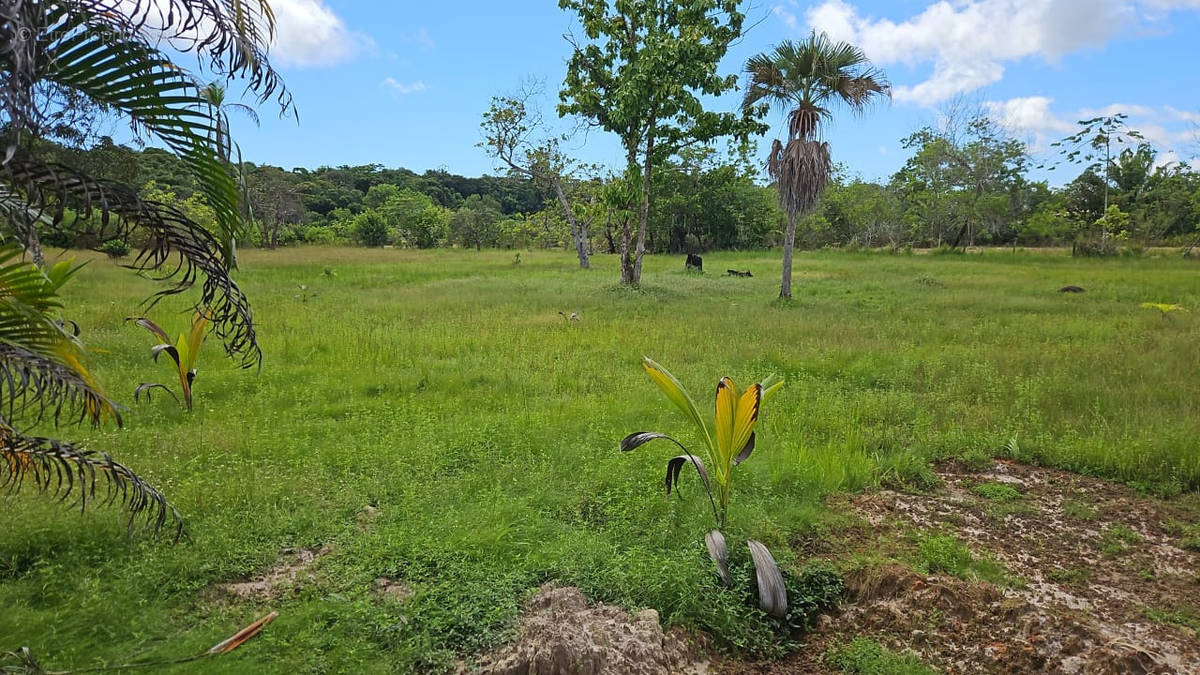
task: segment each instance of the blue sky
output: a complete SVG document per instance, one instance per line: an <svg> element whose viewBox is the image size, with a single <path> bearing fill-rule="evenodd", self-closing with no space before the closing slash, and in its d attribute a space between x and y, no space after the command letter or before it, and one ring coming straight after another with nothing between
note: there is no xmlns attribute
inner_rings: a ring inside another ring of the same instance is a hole
<svg viewBox="0 0 1200 675"><path fill-rule="evenodd" d="M827 133L836 161L869 179L887 178L907 157L899 140L924 124L934 124L947 104L957 98L986 111L1039 152L1070 131L1077 118L1121 110L1161 148L1163 161L1200 155L1196 129L1200 119L1200 0L946 0L934 3L914 0L755 0L745 5L751 29L726 59L725 72L738 72L746 58L784 39L804 37L813 27L858 44L887 73L895 89L894 100L859 117L839 116ZM272 0L279 23L278 43L272 53L297 101L301 121L280 120L264 105L261 128L235 119L235 133L247 160L287 167L375 163L418 170L441 168L467 175L499 172L478 146L480 117L493 95L511 92L527 77L545 81L545 107L550 120L570 49L563 36L574 24L553 0L463 0L437 3L354 0ZM579 159L616 166L622 159L615 138L595 130L569 147ZM716 108L736 109L739 93L715 101Z"/></svg>

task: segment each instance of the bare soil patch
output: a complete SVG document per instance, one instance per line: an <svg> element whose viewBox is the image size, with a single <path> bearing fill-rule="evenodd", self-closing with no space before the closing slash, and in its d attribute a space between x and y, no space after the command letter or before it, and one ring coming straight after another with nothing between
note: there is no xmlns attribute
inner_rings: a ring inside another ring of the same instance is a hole
<svg viewBox="0 0 1200 675"><path fill-rule="evenodd" d="M313 578L311 568L316 560L330 552L329 546L317 548L283 549L277 563L260 576L249 580L216 584L215 588L220 595L243 600L248 599L266 599L297 587Z"/></svg>
<svg viewBox="0 0 1200 675"><path fill-rule="evenodd" d="M707 664L690 650L679 632L663 632L656 610L648 609L632 615L617 607L602 604L590 605L578 588L544 586L527 602L517 641L486 655L476 665L460 667L460 673L476 672L499 675L590 675L600 673L619 673L633 675L665 675L669 673L707 673Z"/></svg>
<svg viewBox="0 0 1200 675"><path fill-rule="evenodd" d="M954 464L938 470L944 485L929 493L913 494L889 490L858 496L848 504L865 522L849 540L799 542L801 550L830 558L856 552L879 558L911 559L913 552L901 550L924 532L952 533L976 555L1001 561L1008 579L998 584L914 571L911 565L881 562L862 566L847 576L848 598L836 613L821 618L815 630L804 638L807 647L780 663L722 662L721 672L836 672L823 659L828 648L857 636L868 636L894 650L912 650L933 668L956 673L1200 673L1200 626L1191 622L1200 616L1200 554L1186 549L1183 533L1198 520L1196 512L1179 503L1153 499L1120 485L1066 472L1001 461L976 472ZM879 552L880 541L895 550Z"/></svg>

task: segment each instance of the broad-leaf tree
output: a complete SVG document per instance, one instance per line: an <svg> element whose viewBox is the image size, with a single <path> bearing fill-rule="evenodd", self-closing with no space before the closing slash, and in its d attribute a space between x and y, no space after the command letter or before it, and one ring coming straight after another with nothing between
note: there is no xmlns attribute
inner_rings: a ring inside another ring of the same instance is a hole
<svg viewBox="0 0 1200 675"><path fill-rule="evenodd" d="M85 229L94 242L128 238L136 232L144 245L131 267L175 282L150 301L201 285L194 309L208 320L228 353L249 368L262 362L249 303L229 274L234 239L245 227L236 181L226 162L230 141L223 129L223 115L193 75L172 61L170 54L182 51L198 58L201 69L223 81L242 79L261 102L274 97L287 112L292 101L266 56L275 20L265 0L76 0L54 3L0 2L0 122L5 132L0 175L0 234L9 242L0 259L0 335L0 485L75 493L81 506L94 500L98 482L107 486L106 499L123 502L131 517L148 512L155 530L177 516L157 491L106 455L85 451L62 441L30 435L29 427L42 420L98 423L119 417L85 367L83 346L59 312L58 290L69 277L69 267L41 265L39 235L60 228L67 213L76 214L71 227ZM94 177L79 167L53 161L39 151L41 139L77 137L99 115L125 119L139 135L162 146L182 163L215 215L214 233L172 206L140 197L132 185ZM17 261L22 248L35 259L36 267Z"/></svg>
<svg viewBox="0 0 1200 675"><path fill-rule="evenodd" d="M532 179L535 183L550 187L563 212L581 268L590 268L589 230L598 209L594 208L595 194L585 196L591 200L574 202L567 194L567 184L573 181L575 171L581 168L561 151L558 140L545 132L540 115L530 106L538 92L537 88L525 87L519 92L512 95L493 97L490 107L484 114L481 125L486 140L480 144L493 157L504 163L511 174Z"/></svg>
<svg viewBox="0 0 1200 675"><path fill-rule="evenodd" d="M871 103L890 94L890 88L882 72L872 67L864 52L854 45L830 40L825 33L814 33L801 42L784 41L772 51L751 57L746 64L748 81L743 100L743 111L763 115L771 105L787 109L788 127L786 143L776 139L770 151L767 168L778 189L781 203L789 217L784 239L783 266L780 298L791 298L792 262L797 217L812 212L824 191L832 170L830 147L823 139L823 125L832 118L834 106L841 105L858 114Z"/></svg>
<svg viewBox="0 0 1200 675"><path fill-rule="evenodd" d="M736 75L720 75L717 67L732 42L741 36L744 17L738 0L560 0L559 7L576 13L587 41L581 42L569 36L574 48L560 95L559 115L577 115L591 125L619 135L626 156L625 178L634 184L626 192L638 200L625 208L638 217L621 219L620 248L622 284L637 284L640 280L652 194L652 169L683 148L724 136L759 130L758 125L734 113L707 111L699 96L717 96L736 87Z"/></svg>

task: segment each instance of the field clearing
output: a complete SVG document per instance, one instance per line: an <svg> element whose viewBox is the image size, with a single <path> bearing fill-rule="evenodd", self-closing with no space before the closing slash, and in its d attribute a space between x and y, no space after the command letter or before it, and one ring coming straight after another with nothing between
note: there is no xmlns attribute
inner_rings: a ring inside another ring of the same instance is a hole
<svg viewBox="0 0 1200 675"><path fill-rule="evenodd" d="M798 253L793 302L779 305L776 254L706 254L704 276L684 274L682 256L648 258L641 292L618 288L616 258L596 255L592 271L581 271L565 252L489 252L301 248L244 252L238 278L252 301L266 358L262 372L238 371L212 339L201 356L194 413L184 413L165 395L135 406L131 394L138 382L170 382L171 370L149 360L150 335L123 321L154 286L99 258L68 287L66 315L78 322L100 379L128 410L125 429L70 429L64 434L112 454L159 486L187 518L190 540L179 545L125 537L111 510L65 513L53 501L24 494L5 500L8 524L0 536L0 651L27 644L48 667L77 667L199 652L272 608L281 614L264 634L218 664L229 672L402 672L443 666L509 638L524 593L549 579L580 586L593 600L658 609L665 622L707 630L728 644L764 655L779 647L761 615L718 587L700 544L711 520L694 476L684 475L682 501L661 497L666 447L649 446L621 457L616 444L628 432L650 428L695 441L682 415L667 405L638 364L644 354L669 368L705 407L720 375L745 384L777 371L788 382L763 410L757 449L734 483L729 532L762 540L788 569L803 562L788 544L832 520L821 501L828 493L923 482L930 459L999 455L1112 479L1167 496L1200 491L1200 263L1174 259L1087 260L996 251L974 256ZM282 549L329 548L295 592L268 602L231 600L214 589L220 583L251 578L274 564ZM370 591L380 577L402 581L413 595L399 605ZM172 334L181 331L187 319L175 300L150 314ZM1193 311L1162 318L1141 302L1179 303ZM720 276L727 267L754 271L750 280ZM1068 283L1088 289L1083 295L1057 293Z"/></svg>

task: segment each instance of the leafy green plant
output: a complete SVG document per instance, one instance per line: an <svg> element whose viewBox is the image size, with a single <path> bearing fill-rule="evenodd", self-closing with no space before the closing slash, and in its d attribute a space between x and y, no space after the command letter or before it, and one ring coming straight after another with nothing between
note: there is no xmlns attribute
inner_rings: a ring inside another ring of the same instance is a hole
<svg viewBox="0 0 1200 675"><path fill-rule="evenodd" d="M724 583L729 584L728 553L724 535L718 530L726 526L733 469L751 456L755 446L755 428L763 402L783 385L783 380L773 375L739 393L731 378L722 377L716 388L715 419L711 430L692 398L680 382L663 367L648 358L643 358L643 366L649 376L673 404L682 410L700 433L708 465L679 441L663 433L644 431L632 433L620 441L621 452L631 451L653 440L664 439L676 444L684 452L668 460L665 481L667 496L677 487L682 469L689 463L695 468L708 495L717 528L706 535L706 546ZM760 604L767 613L782 619L787 613L787 598L782 576L768 549L759 542L751 540L747 542L757 571Z"/></svg>
<svg viewBox="0 0 1200 675"><path fill-rule="evenodd" d="M917 551L919 558L918 569L924 573L933 574L944 573L967 580L981 579L992 583L1001 584L1009 581L1001 564L990 558L976 558L967 547L956 535L945 533L920 534L917 544Z"/></svg>
<svg viewBox="0 0 1200 675"><path fill-rule="evenodd" d="M101 252L105 253L109 258L118 259L128 256L131 251L131 247L124 239L118 238L113 238L103 243L98 249Z"/></svg>
<svg viewBox="0 0 1200 675"><path fill-rule="evenodd" d="M887 648L875 640L864 637L857 637L849 642L835 646L826 652L825 661L843 672L864 675L933 675L936 671L924 664L916 654L911 652L896 652Z"/></svg>
<svg viewBox="0 0 1200 675"><path fill-rule="evenodd" d="M1175 313L1188 311L1183 306L1176 304L1145 302L1140 305L1143 309L1150 309L1158 311L1162 319L1167 320L1170 314Z"/></svg>
<svg viewBox="0 0 1200 675"><path fill-rule="evenodd" d="M163 352L170 356L176 367L185 408L190 412L193 407L193 385L196 374L196 362L210 322L203 314L195 313L189 332L180 334L173 346L166 331L146 317L131 317L126 319L144 328L163 341L150 349L155 363ZM178 403L178 397L165 385L154 383L141 383L136 388L134 394L137 401L143 393L150 400L150 391L157 388L169 392Z"/></svg>
<svg viewBox="0 0 1200 675"><path fill-rule="evenodd" d="M1108 557L1114 557L1122 555L1128 552L1131 546L1138 544L1143 541L1143 537L1131 528L1123 523L1116 523L1105 530L1101 538L1101 552Z"/></svg>
<svg viewBox="0 0 1200 675"><path fill-rule="evenodd" d="M1009 502L1018 500L1022 498L1022 493L1018 490L1010 485L994 482L990 482L977 485L971 488L971 492L988 500L1002 502Z"/></svg>
<svg viewBox="0 0 1200 675"><path fill-rule="evenodd" d="M375 210L367 210L357 216L354 222L354 237L363 245L369 247L380 247L386 245L390 238L386 221Z"/></svg>

